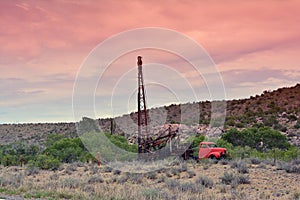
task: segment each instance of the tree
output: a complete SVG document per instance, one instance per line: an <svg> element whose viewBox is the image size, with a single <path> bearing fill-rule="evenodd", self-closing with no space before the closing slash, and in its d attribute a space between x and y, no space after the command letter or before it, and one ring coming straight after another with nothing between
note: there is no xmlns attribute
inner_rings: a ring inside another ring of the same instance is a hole
<svg viewBox="0 0 300 200"><path fill-rule="evenodd" d="M239 131L236 129L231 129L222 135L221 138L226 141L234 145L235 146L247 146L261 150L264 148L268 148L272 149L273 148L286 149L290 147L290 145L287 140L286 136L281 134L281 133L268 127L256 128L252 127L252 128L245 129L241 131Z"/></svg>
<svg viewBox="0 0 300 200"><path fill-rule="evenodd" d="M51 146L45 149L44 154L51 156L58 159L59 161L67 163L71 163L75 161L77 161L84 158L84 155L87 155L88 153L80 139L81 138L72 138L74 139L69 138L65 138L58 141L57 141Z"/></svg>
<svg viewBox="0 0 300 200"><path fill-rule="evenodd" d="M28 161L33 159L38 155L39 151L39 147L35 145L25 143L24 141L21 141L11 144L0 146L0 154L1 164L5 166L18 165L19 165L22 160L23 163L27 163Z"/></svg>

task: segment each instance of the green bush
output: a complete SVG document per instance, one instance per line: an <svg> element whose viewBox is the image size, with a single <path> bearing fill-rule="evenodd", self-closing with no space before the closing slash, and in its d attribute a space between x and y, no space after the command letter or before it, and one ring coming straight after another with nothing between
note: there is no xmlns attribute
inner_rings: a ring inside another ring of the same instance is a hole
<svg viewBox="0 0 300 200"><path fill-rule="evenodd" d="M192 149L193 155L194 157L198 157L199 147L200 142L204 141L205 140L205 136L203 135L195 135L191 136L188 140L189 143L191 144L189 148L190 148L191 151Z"/></svg>
<svg viewBox="0 0 300 200"><path fill-rule="evenodd" d="M233 159L253 158L264 159L271 159L275 162L277 160L281 160L288 161L299 158L299 154L300 150L296 147L289 144L286 137L279 132L268 127L262 127L260 128L250 128L239 131L236 129L231 129L222 135L221 138L217 141L217 145L227 148L227 150ZM260 143L263 142L263 145Z"/></svg>
<svg viewBox="0 0 300 200"><path fill-rule="evenodd" d="M70 163L78 161L84 162L95 159L93 155L86 149L81 139L82 138L66 138L62 135L56 134L50 134L47 138L44 144L46 148L42 151L38 146L26 144L25 142L19 142L7 145L0 146L0 160L1 164L5 166L18 165L22 162L25 164L30 164L38 167L42 169L57 169L61 163ZM129 152L137 152L137 145L129 145L125 137L117 135L103 134L102 135L109 139L112 143L121 148ZM94 138L89 138L95 143L95 147L99 147L99 138L96 138L98 135L93 135ZM102 153L108 152L108 154L114 153L103 145L100 151ZM128 156L120 153L116 154L124 157Z"/></svg>
<svg viewBox="0 0 300 200"><path fill-rule="evenodd" d="M231 129L222 135L221 138L226 141L234 145L235 146L247 146L261 150L264 148L272 149L273 148L286 149L290 147L290 145L288 142L287 138L279 132L268 127L256 128L251 128L245 129L241 131L239 131L236 129ZM261 142L263 142L263 146L261 146Z"/></svg>
<svg viewBox="0 0 300 200"><path fill-rule="evenodd" d="M40 169L44 169L49 170L47 169L53 170L57 170L59 168L60 164L59 160L51 156L43 155L39 155L37 158L37 159L34 164L40 168Z"/></svg>
<svg viewBox="0 0 300 200"><path fill-rule="evenodd" d="M129 145L126 138L124 136L118 135L114 135L107 133L105 133L105 136L114 144L120 148L125 150L131 152L137 153L138 151L138 146L136 145Z"/></svg>
<svg viewBox="0 0 300 200"><path fill-rule="evenodd" d="M0 160L1 164L5 166L20 165L21 162L26 163L31 160L34 159L39 152L39 147L35 145L30 144L26 144L26 143L22 141L11 144L5 145L0 146Z"/></svg>
<svg viewBox="0 0 300 200"><path fill-rule="evenodd" d="M19 158L15 155L14 155L6 154L8 155L3 155L1 158L1 164L4 166L8 166L17 165L19 164L18 159Z"/></svg>
<svg viewBox="0 0 300 200"><path fill-rule="evenodd" d="M65 138L55 142L49 147L45 149L44 154L46 154L52 156L52 157L57 159L61 162L67 163L71 163L79 160L84 161L91 157L88 152L85 148L80 138Z"/></svg>

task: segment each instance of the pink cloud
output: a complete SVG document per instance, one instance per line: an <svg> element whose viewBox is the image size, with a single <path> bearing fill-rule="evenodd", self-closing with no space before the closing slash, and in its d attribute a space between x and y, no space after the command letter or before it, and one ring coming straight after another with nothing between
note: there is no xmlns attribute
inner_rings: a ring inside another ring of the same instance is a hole
<svg viewBox="0 0 300 200"><path fill-rule="evenodd" d="M112 35L129 29L152 26L173 29L189 36L203 46L217 63L221 71L245 69L259 69L266 67L273 69L287 69L286 74L295 80L295 73L291 73L291 70L298 70L300 61L300 16L298 12L300 5L300 1L295 0L285 1L270 0L260 1L248 1L230 0L222 2L218 1L179 1L168 0L160 2L146 1L63 1L57 0L51 1L13 0L11 1L0 1L0 67L2 79L17 78L23 78L27 80L34 80L32 85L28 85L25 91L46 91L43 95L53 96L65 98L72 90L72 81L54 84L44 80L44 77L55 74L66 74L75 79L76 72L84 59L95 46ZM166 62L169 58L169 65L173 64L179 69L179 64L171 55L163 57L156 53L144 52L146 61ZM130 61L121 59L114 65L125 64L131 65ZM107 72L112 78L115 74L115 70ZM135 65L135 55L132 62ZM125 41L123 45L131 41ZM187 68L181 67L183 71Z"/></svg>
<svg viewBox="0 0 300 200"><path fill-rule="evenodd" d="M252 1L248 2L228 1L223 4L219 2L202 2L188 1L184 3L171 1L166 1L159 4L143 1L135 1L111 2L107 1L97 2L67 2L28 1L24 3L17 1L1 2L1 21L2 26L0 42L2 46L2 54L14 54L27 57L38 56L48 49L52 49L56 51L80 51L79 49L92 48L99 42L113 34L132 28L147 26L158 26L175 29L189 35L207 48L209 52L217 58L238 55L263 49L273 48L282 43L299 41L300 29L298 25L300 17L297 13L300 3L296 1Z"/></svg>

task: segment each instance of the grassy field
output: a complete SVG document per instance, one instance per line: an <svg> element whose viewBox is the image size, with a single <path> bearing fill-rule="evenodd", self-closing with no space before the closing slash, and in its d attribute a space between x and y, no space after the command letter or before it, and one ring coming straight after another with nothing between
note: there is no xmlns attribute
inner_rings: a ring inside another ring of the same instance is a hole
<svg viewBox="0 0 300 200"><path fill-rule="evenodd" d="M181 199L183 200L202 199L290 199L295 200L300 199L300 160L295 160L289 163L278 161L275 163L271 160L260 160L256 158L251 159L235 160L224 160L217 162L210 160L204 160L198 163L193 161L183 161L175 160L172 164L163 169L157 171L141 174L118 171L102 164L99 168L96 164L86 164L79 162L63 165L56 171L41 170L34 167L27 168L19 167L0 167L0 182L1 186L0 191L2 198L19 199L123 199L143 199L147 200L154 199L168 199L172 200Z"/></svg>

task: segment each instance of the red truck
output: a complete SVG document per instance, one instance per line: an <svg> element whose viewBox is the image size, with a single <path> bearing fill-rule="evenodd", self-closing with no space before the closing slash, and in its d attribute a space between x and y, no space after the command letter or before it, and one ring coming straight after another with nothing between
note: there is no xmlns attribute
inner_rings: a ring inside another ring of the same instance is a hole
<svg viewBox="0 0 300 200"><path fill-rule="evenodd" d="M219 159L226 158L226 148L223 148L217 147L215 143L213 142L200 142L199 146L198 159L208 158L215 159Z"/></svg>

